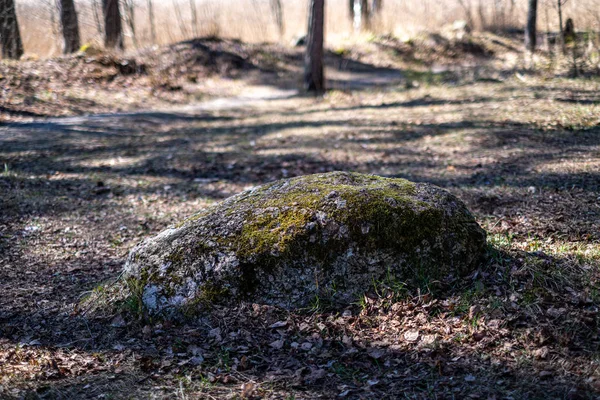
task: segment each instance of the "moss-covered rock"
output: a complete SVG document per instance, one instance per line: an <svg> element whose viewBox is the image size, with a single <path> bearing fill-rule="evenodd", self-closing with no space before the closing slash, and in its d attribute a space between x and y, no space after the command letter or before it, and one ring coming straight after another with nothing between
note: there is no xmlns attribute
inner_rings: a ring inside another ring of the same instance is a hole
<svg viewBox="0 0 600 400"><path fill-rule="evenodd" d="M446 191L431 185L356 173L334 172L278 181L246 191L198 213L136 246L129 256L122 279L130 287L141 288L141 301L150 313L173 309L189 311L216 301L251 300L290 308L307 306L317 297L330 303L343 305L355 301L376 282L395 281L438 280L467 274L475 268L485 249L485 234L461 201Z"/></svg>

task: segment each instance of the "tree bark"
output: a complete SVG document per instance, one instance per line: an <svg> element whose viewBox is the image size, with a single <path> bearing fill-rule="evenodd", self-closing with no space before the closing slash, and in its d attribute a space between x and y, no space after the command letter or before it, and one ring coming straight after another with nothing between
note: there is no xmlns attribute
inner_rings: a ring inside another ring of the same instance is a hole
<svg viewBox="0 0 600 400"><path fill-rule="evenodd" d="M194 38L198 38L198 22L197 15L196 0L189 0L192 23L192 34Z"/></svg>
<svg viewBox="0 0 600 400"><path fill-rule="evenodd" d="M305 90L319 94L324 92L325 88L323 60L324 32L324 20L325 8L324 6L325 0L311 0L310 4L307 44L305 56L305 74L304 78Z"/></svg>
<svg viewBox="0 0 600 400"><path fill-rule="evenodd" d="M101 8L99 1L100 0L93 0L92 9L96 26L97 33L100 35L104 34L103 33L103 29L99 13L99 9Z"/></svg>
<svg viewBox="0 0 600 400"><path fill-rule="evenodd" d="M563 1L561 0L557 0L557 9L559 21L560 42L562 51L564 54L566 49L565 46L565 38L563 24L562 9Z"/></svg>
<svg viewBox="0 0 600 400"><path fill-rule="evenodd" d="M149 23L150 27L150 33L152 44L156 44L156 32L155 21L154 17L153 4L152 0L147 0L148 14Z"/></svg>
<svg viewBox="0 0 600 400"><path fill-rule="evenodd" d="M2 54L3 58L18 59L23 55L24 51L17 18L16 13L14 0L0 0L0 40L2 47Z"/></svg>
<svg viewBox="0 0 600 400"><path fill-rule="evenodd" d="M373 0L372 3L371 14L376 16L380 14L381 14L383 6L383 0Z"/></svg>
<svg viewBox="0 0 600 400"><path fill-rule="evenodd" d="M78 51L81 46L79 30L78 18L74 2L73 0L60 0L58 3L60 13L60 17L63 40L63 54L69 54Z"/></svg>
<svg viewBox="0 0 600 400"><path fill-rule="evenodd" d="M271 0L270 3L273 16L278 29L279 36L282 38L284 34L285 29L283 15L283 11L282 7L281 0Z"/></svg>
<svg viewBox="0 0 600 400"><path fill-rule="evenodd" d="M104 43L106 48L112 49L117 48L123 51L124 47L123 29L122 22L121 13L119 5L119 0L103 0L103 6L105 34L105 39Z"/></svg>
<svg viewBox="0 0 600 400"><path fill-rule="evenodd" d="M361 8L361 23L360 27L361 31L366 31L370 30L371 26L370 19L371 15L369 7L369 1L367 0L360 0Z"/></svg>
<svg viewBox="0 0 600 400"><path fill-rule="evenodd" d="M474 21L471 2L470 0L468 2L465 0L458 0L459 5L463 8L467 25L472 29L474 28Z"/></svg>
<svg viewBox="0 0 600 400"><path fill-rule="evenodd" d="M486 19L485 9L483 4L483 0L479 0L478 7L478 12L481 26L481 30L485 31L488 27L487 18Z"/></svg>
<svg viewBox="0 0 600 400"><path fill-rule="evenodd" d="M527 50L531 53L535 53L536 43L536 35L537 29L536 25L537 21L537 10L538 0L528 0L528 6L527 23L525 33L525 46Z"/></svg>

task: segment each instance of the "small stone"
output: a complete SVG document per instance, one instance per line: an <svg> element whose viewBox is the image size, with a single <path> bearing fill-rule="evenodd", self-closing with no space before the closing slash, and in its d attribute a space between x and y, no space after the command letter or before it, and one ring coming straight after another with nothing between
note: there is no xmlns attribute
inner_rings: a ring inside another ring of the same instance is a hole
<svg viewBox="0 0 600 400"><path fill-rule="evenodd" d="M127 325L123 317L120 314L113 318L111 325L113 327L121 328L126 326Z"/></svg>
<svg viewBox="0 0 600 400"><path fill-rule="evenodd" d="M204 358L200 355L192 357L189 361L192 365L196 366L200 365L204 362Z"/></svg>
<svg viewBox="0 0 600 400"><path fill-rule="evenodd" d="M268 328L274 329L281 328L287 326L288 322L286 321L279 321L269 326L271 327Z"/></svg>
<svg viewBox="0 0 600 400"><path fill-rule="evenodd" d="M308 351L312 349L313 345L309 342L305 342L301 344L301 349L305 351Z"/></svg>
<svg viewBox="0 0 600 400"><path fill-rule="evenodd" d="M367 350L367 354L372 358L376 360L377 360L383 357L386 353L386 352L384 349L380 348L370 348Z"/></svg>
<svg viewBox="0 0 600 400"><path fill-rule="evenodd" d="M544 347L534 350L533 353L534 357L540 359L546 359L549 353L549 349L548 348L544 346Z"/></svg>
<svg viewBox="0 0 600 400"><path fill-rule="evenodd" d="M419 339L419 335L420 337L419 331L408 331L404 333L404 339L409 342L417 342Z"/></svg>

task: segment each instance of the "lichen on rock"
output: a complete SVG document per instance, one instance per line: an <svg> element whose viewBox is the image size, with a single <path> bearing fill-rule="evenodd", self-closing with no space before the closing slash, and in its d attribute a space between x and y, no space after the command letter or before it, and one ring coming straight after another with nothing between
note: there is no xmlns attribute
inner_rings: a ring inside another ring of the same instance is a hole
<svg viewBox="0 0 600 400"><path fill-rule="evenodd" d="M122 279L142 287L141 300L149 313L199 308L216 301L223 302L249 300L288 308L305 307L317 296L331 304L346 305L354 301L375 282L392 279L409 283L421 279L442 281L451 276L455 277L467 274L476 268L485 250L485 234L461 201L448 192L432 185L346 172L332 172L283 180L260 186L231 197L138 244L129 254Z"/></svg>

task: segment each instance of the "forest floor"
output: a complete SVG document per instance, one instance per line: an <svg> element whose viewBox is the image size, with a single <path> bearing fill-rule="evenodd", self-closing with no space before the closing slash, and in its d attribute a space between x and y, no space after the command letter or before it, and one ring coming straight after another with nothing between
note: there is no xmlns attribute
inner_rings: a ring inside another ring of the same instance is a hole
<svg viewBox="0 0 600 400"><path fill-rule="evenodd" d="M357 49L334 49L328 56L332 89L322 98L296 96L299 51L248 46L229 41L196 41L136 54L136 71L116 72L125 62L113 56L104 66L87 55L0 65L4 122L0 132L0 398L54 399L89 398L273 399L354 398L592 399L600 397L600 81L592 78L570 78L520 71L506 64L519 57L509 49L517 43L497 37L505 51L446 45L415 50L386 39ZM380 290L340 313L319 307L292 312L257 304L242 304L236 309L217 306L183 326L148 320L132 321L116 316L103 320L88 317L79 304L99 284L116 278L132 245L205 206L250 187L280 178L336 170L347 170L435 183L461 197L488 232L489 260L446 295L434 297L426 289ZM88 75L108 72L111 77L92 81ZM56 75L50 75L48 65L56 65Z"/></svg>

